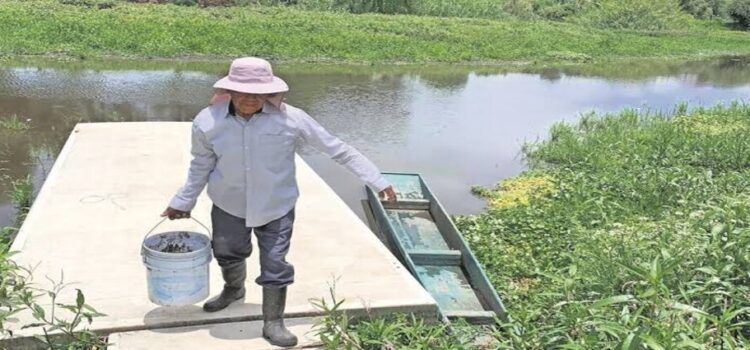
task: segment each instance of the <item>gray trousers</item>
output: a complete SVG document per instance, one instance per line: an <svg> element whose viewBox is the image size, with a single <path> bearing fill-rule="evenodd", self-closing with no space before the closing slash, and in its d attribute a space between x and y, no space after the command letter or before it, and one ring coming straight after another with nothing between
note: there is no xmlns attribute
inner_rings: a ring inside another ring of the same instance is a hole
<svg viewBox="0 0 750 350"><path fill-rule="evenodd" d="M221 268L230 268L239 264L243 264L251 254L252 250L251 234L254 230L258 243L258 247L260 254L260 275L255 281L258 285L278 288L288 286L294 282L294 266L285 260L289 249L295 216L294 208L285 215L262 226L256 227L246 227L244 218L233 216L214 205L211 212L211 216L213 228L213 239L212 244L214 256Z"/></svg>

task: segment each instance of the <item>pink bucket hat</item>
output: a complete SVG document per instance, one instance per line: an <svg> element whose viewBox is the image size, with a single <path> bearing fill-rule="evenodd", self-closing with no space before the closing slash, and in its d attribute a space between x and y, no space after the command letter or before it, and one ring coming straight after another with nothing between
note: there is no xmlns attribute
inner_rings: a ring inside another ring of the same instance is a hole
<svg viewBox="0 0 750 350"><path fill-rule="evenodd" d="M211 104L224 101L228 99L228 91L236 91L245 93L277 95L271 98L271 102L278 107L279 107L283 93L287 92L289 88L285 81L273 75L271 64L267 61L263 59L254 57L246 57L235 59L230 66L229 74L225 77L217 81L213 86L217 90L211 100Z"/></svg>

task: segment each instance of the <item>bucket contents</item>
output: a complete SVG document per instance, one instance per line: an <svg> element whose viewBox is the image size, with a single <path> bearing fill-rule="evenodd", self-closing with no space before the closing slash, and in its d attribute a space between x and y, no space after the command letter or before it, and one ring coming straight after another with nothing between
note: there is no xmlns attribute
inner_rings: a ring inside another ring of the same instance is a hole
<svg viewBox="0 0 750 350"><path fill-rule="evenodd" d="M161 252L170 253L183 253L192 252L192 250L183 243L184 244L169 244L164 248L160 250Z"/></svg>
<svg viewBox="0 0 750 350"><path fill-rule="evenodd" d="M175 232L170 232L156 236L159 238L156 242L152 242L153 246L149 247L150 249L165 253L188 253L195 250L194 244L195 242L190 240L190 234L185 231L179 231Z"/></svg>

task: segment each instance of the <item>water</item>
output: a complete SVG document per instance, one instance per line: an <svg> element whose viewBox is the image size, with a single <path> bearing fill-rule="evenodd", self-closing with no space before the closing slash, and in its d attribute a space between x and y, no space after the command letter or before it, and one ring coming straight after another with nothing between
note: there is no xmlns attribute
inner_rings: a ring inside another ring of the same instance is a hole
<svg viewBox="0 0 750 350"><path fill-rule="evenodd" d="M562 120L574 121L581 113L594 110L604 112L617 111L625 107L669 111L677 103L686 102L694 106L739 99L750 100L750 58L727 58L708 62L615 64L520 72L507 72L501 69L446 66L400 67L278 66L276 72L292 86L287 101L291 104L303 108L329 130L360 150L384 170L421 173L450 214L476 213L483 208L485 202L472 196L469 190L472 185L490 186L503 178L519 173L524 167L519 151L524 141L542 138L553 123ZM168 61L159 66L134 69L108 68L106 63L95 68L67 66L52 68L27 67L23 64L8 64L0 68L0 118L16 115L33 127L25 132L0 131L0 176L7 178L0 182L0 226L12 224L13 213L8 196L10 178L19 178L30 174L40 183L76 122L135 121L189 121L209 100L212 85L220 76L225 64L199 69L172 69ZM337 164L312 150L304 148L302 155L333 189L361 216L362 184Z"/></svg>

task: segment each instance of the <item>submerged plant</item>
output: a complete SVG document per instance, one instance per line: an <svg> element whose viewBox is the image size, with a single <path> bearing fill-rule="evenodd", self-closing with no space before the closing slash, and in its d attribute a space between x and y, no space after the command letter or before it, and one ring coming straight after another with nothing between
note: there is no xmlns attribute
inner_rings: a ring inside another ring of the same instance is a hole
<svg viewBox="0 0 750 350"><path fill-rule="evenodd" d="M29 120L23 120L16 115L11 115L10 117L0 118L0 129L3 129L15 131L22 131L30 129Z"/></svg>

